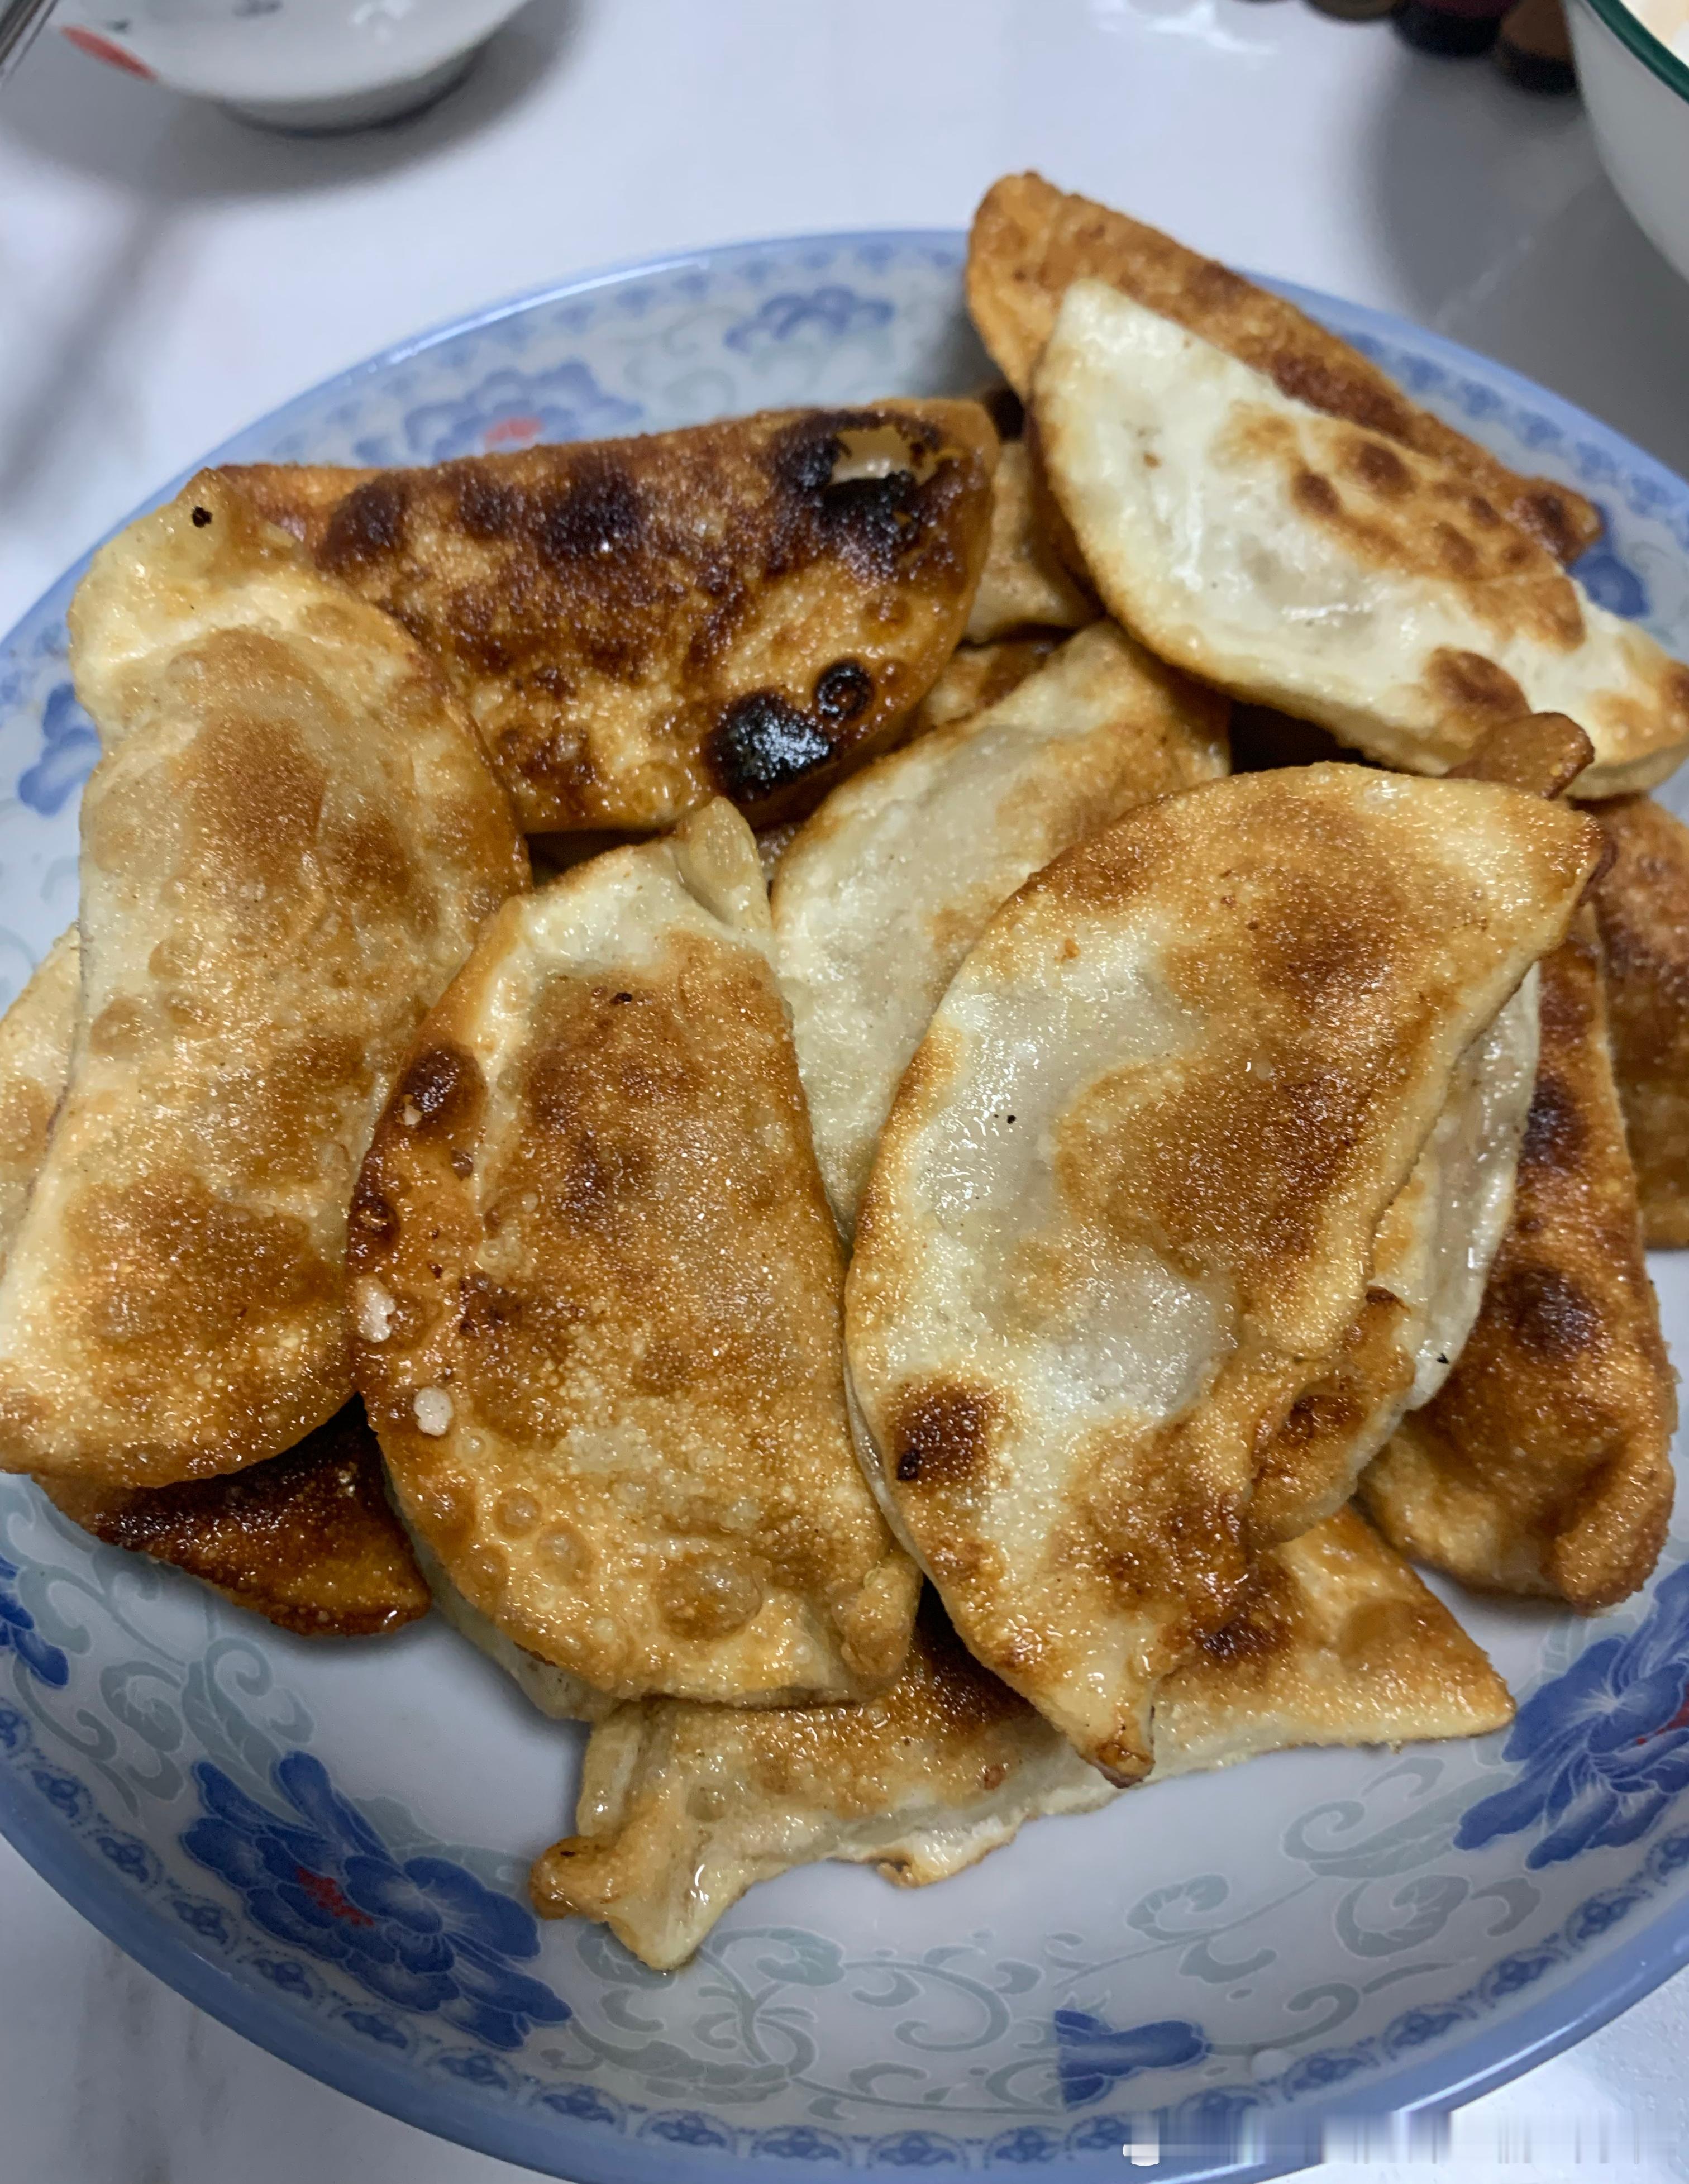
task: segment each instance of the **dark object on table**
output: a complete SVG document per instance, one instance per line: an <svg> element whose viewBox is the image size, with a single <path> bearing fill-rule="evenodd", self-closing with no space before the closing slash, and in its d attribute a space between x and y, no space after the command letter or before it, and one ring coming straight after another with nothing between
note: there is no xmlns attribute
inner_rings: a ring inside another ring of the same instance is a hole
<svg viewBox="0 0 1689 2184"><path fill-rule="evenodd" d="M1546 94L1573 93L1577 87L1563 0L1516 0L1503 19L1495 51L1497 64L1509 79L1527 91Z"/></svg>
<svg viewBox="0 0 1689 2184"><path fill-rule="evenodd" d="M1502 17L1507 11L1507 0L1402 0L1391 16L1394 26L1405 41L1418 50L1446 58L1473 57L1487 52L1496 42Z"/></svg>
<svg viewBox="0 0 1689 2184"><path fill-rule="evenodd" d="M1359 22L1376 20L1391 14L1398 3L1398 0L1310 0L1316 11L1341 20Z"/></svg>

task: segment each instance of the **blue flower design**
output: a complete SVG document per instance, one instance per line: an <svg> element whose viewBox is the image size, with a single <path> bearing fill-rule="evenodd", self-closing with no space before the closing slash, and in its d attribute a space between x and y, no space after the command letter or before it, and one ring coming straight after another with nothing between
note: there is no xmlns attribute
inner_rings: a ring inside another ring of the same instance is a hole
<svg viewBox="0 0 1689 2184"><path fill-rule="evenodd" d="M1625 1846L1640 1839L1689 1784L1689 1564L1684 1564L1658 1585L1648 1618L1628 1635L1606 1638L1589 1646L1564 1674L1535 1692L1519 1710L1502 1756L1524 1765L1514 1783L1467 1809L1456 1832L1457 1847L1479 1849L1498 1836L1544 1828L1525 1858L1527 1867L1539 1868L1569 1860L1591 1848Z"/></svg>
<svg viewBox="0 0 1689 2184"><path fill-rule="evenodd" d="M510 1959L531 1959L539 1950L536 1921L519 1903L488 1889L462 1866L434 1856L397 1861L367 1821L335 1790L320 1761L296 1751L276 1763L271 1778L290 1812L277 1814L246 1796L215 1766L202 1760L192 1770L205 1814L182 1833L183 1847L241 1896L250 1919L267 1934L344 1970L378 1999L405 2010L438 2014L496 2049L515 2050L534 2025L560 2025L571 2013L548 1986L514 1968Z"/></svg>
<svg viewBox="0 0 1689 2184"><path fill-rule="evenodd" d="M9 1648L37 1680L53 1688L62 1689L69 1680L69 1661L64 1651L45 1640L37 1630L31 1613L21 1605L12 1588L20 1574L16 1566L0 1556L0 1652Z"/></svg>
<svg viewBox="0 0 1689 2184"><path fill-rule="evenodd" d="M1640 575L1614 550L1611 513L1604 508L1600 510L1604 523L1602 536L1578 560L1573 571L1589 595L1600 605L1618 615L1634 620L1646 616L1650 608L1649 595Z"/></svg>
<svg viewBox="0 0 1689 2184"><path fill-rule="evenodd" d="M784 292L768 297L754 315L727 329L722 337L725 347L750 355L787 343L810 326L826 338L835 340L885 326L894 316L894 307L888 300L862 297L844 285L830 284L808 293Z"/></svg>
<svg viewBox="0 0 1689 2184"><path fill-rule="evenodd" d="M67 680L54 686L47 696L42 714L42 747L39 756L20 775L17 795L23 803L43 816L54 816L91 772L101 753L98 733L75 699L72 684Z"/></svg>
<svg viewBox="0 0 1689 2184"><path fill-rule="evenodd" d="M507 366L494 371L462 397L423 404L406 414L404 430L408 453L414 460L434 462L465 455L511 451L542 442L561 442L611 436L636 426L642 414L639 405L605 391L585 363L572 359L548 370L526 373Z"/></svg>
<svg viewBox="0 0 1689 2184"><path fill-rule="evenodd" d="M1045 2130L1028 2125L1001 2134L987 2145L986 2158L989 2163L1027 2166L1052 2163L1061 2151L1061 2142Z"/></svg>
<svg viewBox="0 0 1689 2184"><path fill-rule="evenodd" d="M1095 2014L1077 2009L1060 2008L1054 2014L1062 2098L1069 2108L1088 2102L1115 2085L1145 2071L1185 2068L1202 2060L1209 2053L1209 2040L1200 2027L1188 2020L1159 2020L1118 2031Z"/></svg>
<svg viewBox="0 0 1689 2184"><path fill-rule="evenodd" d="M815 2163L829 2162L848 2166L850 2151L844 2139L800 2123L760 2133L754 2142L754 2152L759 2156Z"/></svg>
<svg viewBox="0 0 1689 2184"><path fill-rule="evenodd" d="M911 2129L876 2140L871 2149L872 2161L889 2166L911 2168L962 2165L962 2153L955 2142L923 2130Z"/></svg>

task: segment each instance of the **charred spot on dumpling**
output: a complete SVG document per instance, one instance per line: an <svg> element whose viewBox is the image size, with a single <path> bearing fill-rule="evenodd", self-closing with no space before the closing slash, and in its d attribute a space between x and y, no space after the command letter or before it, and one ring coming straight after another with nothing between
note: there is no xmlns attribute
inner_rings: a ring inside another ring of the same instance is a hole
<svg viewBox="0 0 1689 2184"><path fill-rule="evenodd" d="M1287 350L1271 359L1271 377L1280 393L1289 398L1391 438L1402 439L1408 415L1405 403L1393 390L1374 383L1369 377L1335 368L1332 361Z"/></svg>
<svg viewBox="0 0 1689 2184"><path fill-rule="evenodd" d="M1520 686L1502 667L1486 656L1469 650L1440 648L1431 655L1424 677L1434 695L1451 710L1507 719L1530 710Z"/></svg>
<svg viewBox="0 0 1689 2184"><path fill-rule="evenodd" d="M1575 1169L1585 1146L1588 1133L1575 1095L1561 1079L1545 1070L1540 1072L1527 1119L1519 1155L1520 1166L1538 1171L1569 1173Z"/></svg>
<svg viewBox="0 0 1689 2184"><path fill-rule="evenodd" d="M1412 491L1413 476L1397 452L1382 441L1368 437L1357 437L1349 443L1347 453L1348 465L1360 482L1379 498L1399 499Z"/></svg>
<svg viewBox="0 0 1689 2184"><path fill-rule="evenodd" d="M705 758L723 793L738 804L755 804L801 779L834 755L834 745L822 726L772 689L759 689L731 703L705 740Z"/></svg>
<svg viewBox="0 0 1689 2184"><path fill-rule="evenodd" d="M1543 1360L1566 1362L1592 1348L1601 1337L1601 1315L1597 1306L1569 1277L1550 1266L1526 1264L1510 1268L1491 1290L1492 1301L1511 1328L1520 1347Z"/></svg>
<svg viewBox="0 0 1689 2184"><path fill-rule="evenodd" d="M393 1097L402 1124L420 1136L446 1136L473 1120L485 1090L484 1080L474 1058L456 1047L443 1045L427 1050L411 1061Z"/></svg>
<svg viewBox="0 0 1689 2184"><path fill-rule="evenodd" d="M348 1222L348 1262L354 1270L391 1249L398 1239L400 1225L398 1212L382 1191L371 1168L367 1165L360 1175L353 1194Z"/></svg>
<svg viewBox="0 0 1689 2184"><path fill-rule="evenodd" d="M318 557L321 566L332 571L354 571L389 559L402 549L404 539L408 493L403 476L378 476L356 488L333 510Z"/></svg>
<svg viewBox="0 0 1689 2184"><path fill-rule="evenodd" d="M901 1483L946 1485L962 1484L982 1472L989 1458L992 1430L998 1416L998 1406L991 1396L962 1386L939 1386L922 1391L903 1407L894 1424L892 1437L895 1475Z"/></svg>
<svg viewBox="0 0 1689 2184"><path fill-rule="evenodd" d="M930 421L889 410L821 412L797 421L778 437L769 454L776 483L791 500L800 529L814 525L813 543L823 551L840 553L868 577L891 579L903 554L924 536L923 488L934 474L942 437Z"/></svg>
<svg viewBox="0 0 1689 2184"><path fill-rule="evenodd" d="M1319 474L1305 468L1298 471L1292 482L1292 498L1298 508L1314 517L1328 520L1341 513L1341 499L1329 481Z"/></svg>
<svg viewBox="0 0 1689 2184"><path fill-rule="evenodd" d="M466 535L485 540L508 537L520 528L527 511L526 496L514 485L478 463L469 462L458 466L454 475L459 519Z"/></svg>
<svg viewBox="0 0 1689 2184"><path fill-rule="evenodd" d="M847 659L834 662L817 678L813 695L814 709L822 722L831 727L844 726L856 718L872 701L875 693L874 678L859 661Z"/></svg>
<svg viewBox="0 0 1689 2184"><path fill-rule="evenodd" d="M544 504L536 522L536 540L542 555L558 568L632 554L641 545L646 522L638 487L626 464L610 454L596 451L583 456L563 488Z"/></svg>

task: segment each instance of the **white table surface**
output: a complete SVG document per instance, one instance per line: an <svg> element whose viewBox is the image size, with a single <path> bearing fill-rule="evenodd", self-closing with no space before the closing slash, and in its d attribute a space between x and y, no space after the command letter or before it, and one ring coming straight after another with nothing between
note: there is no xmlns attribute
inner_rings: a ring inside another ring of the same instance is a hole
<svg viewBox="0 0 1689 2184"><path fill-rule="evenodd" d="M1689 472L1689 294L1632 228L1603 177L1575 103L1526 98L1481 64L1444 64L1410 55L1385 26L1335 24L1294 0L532 0L458 93L416 122L338 141L276 138L92 63L49 31L0 96L0 629L92 539L203 449L300 388L416 329L571 271L694 244L805 229L962 223L993 176L1027 165L1146 216L1225 259L1397 309L1519 366ZM297 2075L181 2001L98 1936L0 1844L0 2184L492 2184L527 2173L428 2138ZM1520 2184L1606 2171L1643 2182L1688 2176L1689 1975L1571 2053L1460 2114L1442 2176L1456 2184L1501 2172ZM1328 2184L1398 2175L1383 2139L1324 2171Z"/></svg>

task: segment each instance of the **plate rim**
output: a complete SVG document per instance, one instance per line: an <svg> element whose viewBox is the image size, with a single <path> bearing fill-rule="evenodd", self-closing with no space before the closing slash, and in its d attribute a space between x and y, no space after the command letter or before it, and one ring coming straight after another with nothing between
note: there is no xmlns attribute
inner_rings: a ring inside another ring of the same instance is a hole
<svg viewBox="0 0 1689 2184"><path fill-rule="evenodd" d="M706 2147L649 2148L555 2113L497 2109L392 2061L353 2050L316 2024L225 1971L112 1881L8 1769L0 1769L0 1833L55 1893L149 1973L242 2037L327 2086L415 2127L499 2159L582 2184L669 2184L683 2174L730 2179L745 2170L778 2184L814 2178L814 2164L778 2155L743 2156ZM1180 2184L1260 2184L1321 2160L1323 2135L1334 2122L1364 2114L1442 2114L1507 2083L1589 2036L1689 1964L1689 1898L1664 1908L1624 1943L1547 1996L1454 2042L1437 2055L1370 2081L1363 2096L1336 2091L1291 2109L1257 2113L1267 2146L1259 2157L1173 2157L1156 2172ZM248 421L143 499L40 593L0 641L1 648L77 581L98 549L209 465L237 459L252 434L276 430L333 392L354 386L449 342L560 301L693 268L716 270L762 254L891 245L961 258L967 229L889 226L780 234L693 248L597 266L437 322L332 374ZM1575 433L1593 434L1619 452L1631 475L1651 475L1689 504L1689 483L1603 420L1520 371L1391 310L1272 276L1250 276L1318 318L1334 309L1348 328L1412 344L1440 364L1502 386ZM1061 2156L1068 2174L1119 2176L1119 2154L1100 2151ZM876 2163L856 2173L891 2175Z"/></svg>

